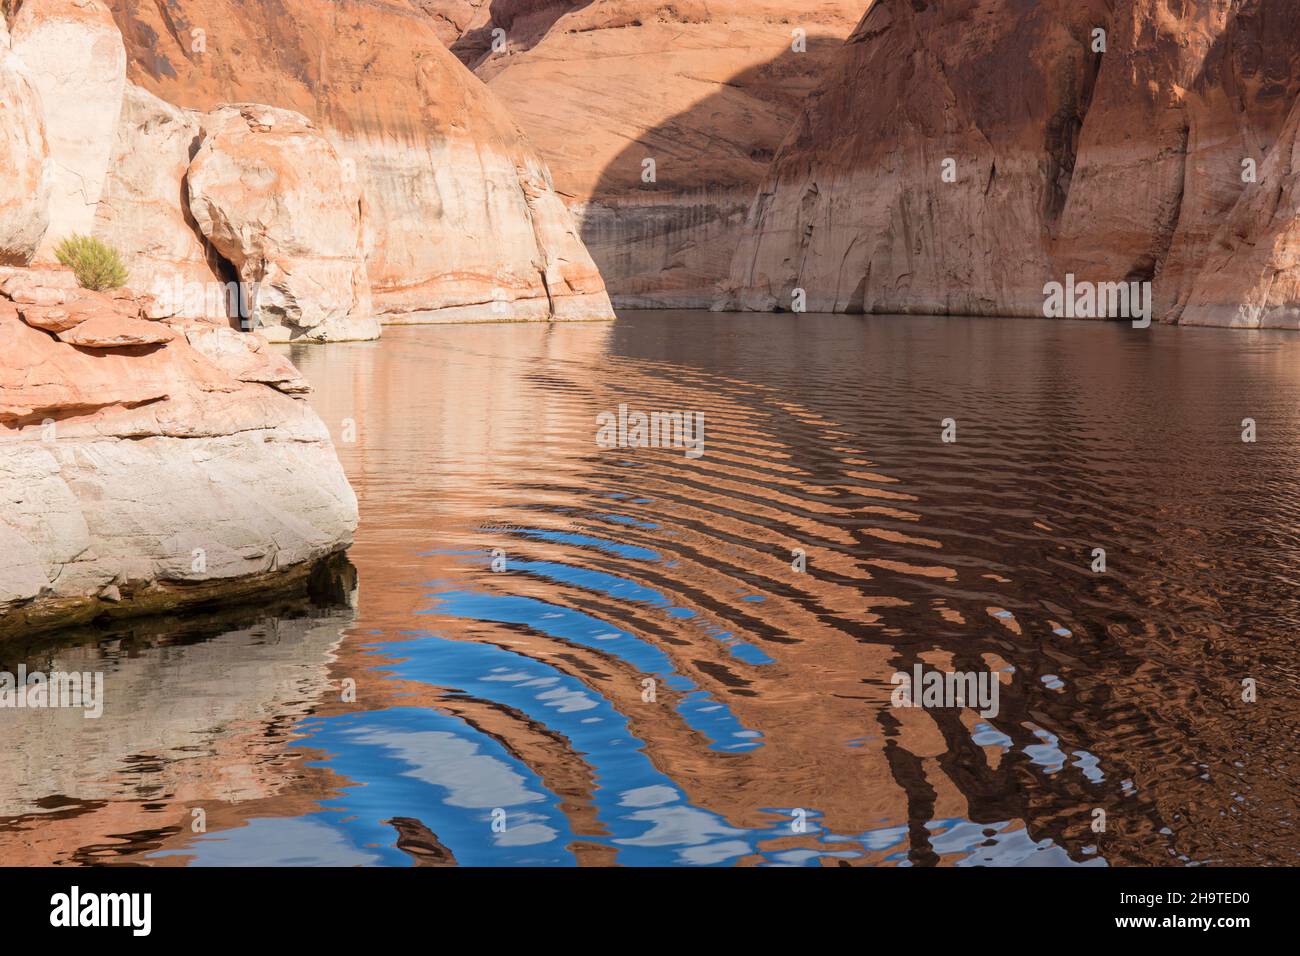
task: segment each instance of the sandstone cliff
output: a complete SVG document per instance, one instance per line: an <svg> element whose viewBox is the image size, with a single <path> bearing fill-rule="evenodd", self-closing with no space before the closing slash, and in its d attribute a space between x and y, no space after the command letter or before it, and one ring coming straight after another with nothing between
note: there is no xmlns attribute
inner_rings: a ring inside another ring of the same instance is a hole
<svg viewBox="0 0 1300 956"><path fill-rule="evenodd" d="M52 187L48 211L49 224L37 256L53 262L52 247L70 233L90 233L103 190L125 90L125 51L118 31L106 7L97 0L27 0L19 6L11 28L13 54L20 59L29 72L40 103L46 137L52 158Z"/></svg>
<svg viewBox="0 0 1300 956"><path fill-rule="evenodd" d="M127 82L125 53L119 31L101 0L29 0L6 4L0 26L0 325L0 637L300 585L321 560L348 546L357 521L356 504L323 424L300 398L307 387L288 360L267 348L263 338L229 329L225 308L217 309L217 324L176 317L176 304L130 292L97 293L79 289L70 271L13 267L51 260L56 243L73 233L94 233L122 248L133 278L142 286L167 275L202 287L221 282L221 264L189 210L188 176L209 124L209 173L220 169L224 113L202 116L176 108ZM275 236L242 236L266 255L262 281L269 305L291 319L301 317L285 303L299 288L275 271L287 267L336 307L319 265L331 247L316 236L305 255L290 242L312 226L264 218ZM315 203L347 201L335 182L313 183L314 197L281 189L282 199ZM259 166L242 170L248 188L279 154L273 146L254 151ZM348 284L360 270L360 227L354 222ZM219 175L209 175L206 210L220 206ZM329 175L321 156L312 156L312 175ZM287 201L289 219L301 209Z"/></svg>
<svg viewBox="0 0 1300 956"><path fill-rule="evenodd" d="M232 0L177 0L161 6L112 0L113 13L125 39L130 79L172 105L207 112L225 103L259 103L300 113L324 134L361 196L364 256L375 310L383 321L611 318L612 312L602 281L566 210L554 194L549 173L495 97L446 50L428 13L400 0L288 0L273 5Z"/></svg>
<svg viewBox="0 0 1300 956"><path fill-rule="evenodd" d="M94 234L118 248L129 271L129 285L143 289L156 289L184 309L183 291L187 284L205 284L225 281L217 265L219 260L207 244L189 212L187 176L191 159L202 138L202 114L180 109L127 82L103 191L95 211ZM225 310L209 310L192 305L187 311L219 318L228 314Z"/></svg>
<svg viewBox="0 0 1300 956"><path fill-rule="evenodd" d="M238 270L240 281L252 300L248 317L275 339L355 340L377 338L380 330L372 313L370 288L364 257L360 192L355 177L348 175L333 148L301 114L257 105L219 108L203 119L203 142L188 168L189 211L205 239Z"/></svg>
<svg viewBox="0 0 1300 956"><path fill-rule="evenodd" d="M707 308L726 276L753 193L774 153L837 48L861 16L865 0L680 0L671 4L657 0L417 0L442 35L509 108L551 168L558 191L579 221L581 234L618 306ZM650 182L645 160L655 161Z"/></svg>
<svg viewBox="0 0 1300 956"><path fill-rule="evenodd" d="M0 289L0 495L0 636L184 606L301 581L316 562L348 546L357 521L356 503L324 425L300 397L308 388L288 361L256 336L190 320L150 320L152 301L121 289L112 295L77 289L68 273L7 270Z"/></svg>
<svg viewBox="0 0 1300 956"><path fill-rule="evenodd" d="M1265 327L1300 329L1300 190L1300 100L1296 100L1283 130L1261 167L1258 185L1247 189L1214 235L1203 267L1196 275L1179 320L1183 324L1256 328Z"/></svg>
<svg viewBox="0 0 1300 956"><path fill-rule="evenodd" d="M795 289L804 289L809 311L1043 315L1043 284L1074 273L1081 282L1153 281L1157 319L1208 324L1296 326L1289 290L1297 283L1287 242L1294 129L1287 121L1300 91L1300 8L1287 0L1049 0L1029 6L1007 0L875 0L779 151L760 186L719 307L790 308Z"/></svg>
<svg viewBox="0 0 1300 956"><path fill-rule="evenodd" d="M30 262L48 226L50 195L53 172L41 109L41 103L30 72L19 58L11 52L9 34L4 16L0 15L0 157L4 162L4 175L0 177L0 266Z"/></svg>

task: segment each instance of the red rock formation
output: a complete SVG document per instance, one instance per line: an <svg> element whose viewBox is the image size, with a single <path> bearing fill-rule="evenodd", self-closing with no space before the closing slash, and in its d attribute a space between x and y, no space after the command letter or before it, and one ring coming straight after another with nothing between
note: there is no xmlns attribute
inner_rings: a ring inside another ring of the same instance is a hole
<svg viewBox="0 0 1300 956"><path fill-rule="evenodd" d="M187 177L190 211L203 237L236 268L251 301L246 324L262 329L271 340L308 339L334 341L378 338L379 326L372 314L370 287L364 260L360 190L326 139L299 113L254 105L219 108L203 118L203 143L189 166Z"/></svg>
<svg viewBox="0 0 1300 956"><path fill-rule="evenodd" d="M278 4L211 0L176 0L161 7L114 0L112 7L127 44L130 78L170 103L206 111L224 102L262 103L303 113L325 133L359 183L365 208L367 265L376 309L385 321L437 321L449 319L608 318L612 315L599 275L551 187L549 174L499 103L443 46L428 15L399 0L288 0Z"/></svg>
<svg viewBox="0 0 1300 956"><path fill-rule="evenodd" d="M258 336L187 320L151 320L151 301L126 290L100 294L77 288L69 274L9 270L0 287L0 517L0 636L110 617L157 611L301 581L314 563L349 544L357 520L356 501L333 451L327 428L300 398L307 387L285 357L270 350Z"/></svg>
<svg viewBox="0 0 1300 956"><path fill-rule="evenodd" d="M633 307L707 307L725 278L755 186L835 50L861 15L865 0L677 0L495 0L472 7L456 0L419 0L445 33L459 31L451 47L508 106L548 163L560 194L579 219L582 235L617 305ZM655 160L655 182L643 181L646 159ZM795 52L796 30L806 31L806 52Z"/></svg>
<svg viewBox="0 0 1300 956"><path fill-rule="evenodd" d="M201 139L201 114L179 109L133 84L127 84L104 189L95 212L94 235L118 248L129 271L129 284L140 289L156 289L181 307L185 285L222 282L211 253L184 200L187 189L185 182L191 158ZM213 318L227 314L216 310Z"/></svg>
<svg viewBox="0 0 1300 956"><path fill-rule="evenodd" d="M808 310L1043 315L1044 284L1072 273L1081 281L1154 280L1157 317L1177 322L1189 300L1188 322L1295 324L1281 301L1237 312L1234 300L1271 301L1273 277L1291 268L1284 252L1223 284L1228 251L1275 240L1280 229L1262 185L1242 181L1249 161L1268 170L1274 190L1290 163L1269 157L1274 149L1290 149L1282 127L1300 89L1300 9L1286 0L1048 0L1031 6L1000 0L934 3L877 0L840 55L838 63L783 145L761 186L720 307L789 308L795 288L806 290ZM954 160L955 182L941 176L946 159ZM1105 51L1093 51L1097 28L1105 31ZM1212 239L1220 260L1205 274ZM1234 222L1235 236L1219 230L1226 216ZM1240 201L1261 213L1232 211Z"/></svg>
<svg viewBox="0 0 1300 956"><path fill-rule="evenodd" d="M414 5L429 15L434 30L441 41L450 48L459 39L473 28L482 27L490 17L489 7L492 0L413 0Z"/></svg>
<svg viewBox="0 0 1300 956"><path fill-rule="evenodd" d="M1296 101L1279 139L1260 168L1258 184L1249 186L1214 236L1204 267L1197 273L1180 320L1182 324L1256 328L1269 327L1300 329L1300 193L1296 190L1300 171L1300 141L1300 100Z"/></svg>

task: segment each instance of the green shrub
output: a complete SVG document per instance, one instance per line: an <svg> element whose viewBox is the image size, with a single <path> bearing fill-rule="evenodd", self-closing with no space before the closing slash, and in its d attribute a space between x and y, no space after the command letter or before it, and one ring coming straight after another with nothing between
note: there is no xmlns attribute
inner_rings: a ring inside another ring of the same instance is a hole
<svg viewBox="0 0 1300 956"><path fill-rule="evenodd" d="M74 234L60 242L54 251L59 261L72 269L80 286L87 289L98 291L121 287L127 282L128 273L117 251L111 246L93 237Z"/></svg>

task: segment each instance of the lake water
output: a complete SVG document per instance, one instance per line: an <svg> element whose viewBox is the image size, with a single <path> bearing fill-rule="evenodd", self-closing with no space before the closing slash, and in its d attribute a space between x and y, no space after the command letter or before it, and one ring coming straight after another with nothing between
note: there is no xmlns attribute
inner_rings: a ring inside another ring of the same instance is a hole
<svg viewBox="0 0 1300 956"><path fill-rule="evenodd" d="M98 722L65 712L0 716L12 760L0 772L0 853L6 863L501 865L973 865L1296 864L1300 666L1300 339L1293 335L1067 322L644 312L608 325L475 325L386 329L382 342L292 348L360 499L355 607L231 608L220 617L151 622L25 650L28 666L106 670L107 712ZM704 450L599 446L597 416L630 412L702 413ZM996 679L998 705L896 707L894 674L920 669Z"/></svg>

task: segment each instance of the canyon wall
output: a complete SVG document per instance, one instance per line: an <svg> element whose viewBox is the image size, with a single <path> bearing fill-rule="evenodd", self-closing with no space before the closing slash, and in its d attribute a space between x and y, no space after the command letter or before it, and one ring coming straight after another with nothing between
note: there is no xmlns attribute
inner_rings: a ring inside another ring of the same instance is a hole
<svg viewBox="0 0 1300 956"><path fill-rule="evenodd" d="M216 227L205 242L188 188L194 158L207 138L210 174L235 150L223 138L230 111L201 114L177 108L127 81L123 38L101 0L28 0L6 4L0 22L0 413L0 637L302 586L315 567L350 544L358 510L325 426L301 398L308 387L285 357L268 349L264 338L232 330L223 307L213 321L178 315L176 304L126 288L101 293L79 288L72 271L52 266L58 243L74 233L99 236L121 249L132 281L147 288L163 277L206 285L220 284L223 260L213 250L226 236ZM313 215L322 201L347 202L338 181L312 182L330 172L321 155L311 154L306 199L286 189L290 177L270 161L292 150L272 142L242 172L237 206L252 207L268 170L275 179L276 207L291 223L260 214L272 237L242 231L264 259L267 311L295 317L286 302L305 284L316 298L310 311L324 314L339 301L321 267L338 235L311 236L306 254L288 242L329 221ZM353 222L350 271L335 287L364 276L359 222ZM198 180L211 187L203 211L220 207L218 173ZM296 332L287 320L267 330L288 337ZM346 214L359 217L355 194ZM297 283L280 281L287 267Z"/></svg>
<svg viewBox="0 0 1300 956"><path fill-rule="evenodd" d="M1300 8L1287 0L1049 0L1029 5L1013 0L875 0L779 150L760 186L719 308L788 309L801 288L809 311L1043 316L1045 284L1074 274L1079 282L1152 281L1157 319L1201 324L1297 327L1289 292L1298 285L1289 241L1296 97L1300 90Z"/></svg>
<svg viewBox="0 0 1300 956"><path fill-rule="evenodd" d="M112 0L112 10L126 43L129 79L169 103L206 113L225 103L262 104L300 113L322 133L338 156L345 186L354 183L360 194L364 255L375 314L384 322L546 319L608 319L613 314L601 278L551 183L549 171L495 97L443 45L430 14L402 0L251 0L177 0L161 5Z"/></svg>
<svg viewBox="0 0 1300 956"><path fill-rule="evenodd" d="M1215 233L1204 266L1196 276L1179 318L1180 324L1256 328L1264 327L1300 329L1300 192L1296 191L1300 178L1300 102L1296 101L1280 136L1259 168L1259 186L1246 190Z"/></svg>
<svg viewBox="0 0 1300 956"><path fill-rule="evenodd" d="M578 219L582 237L618 306L707 308L726 276L753 193L775 151L840 44L854 26L869 0L676 0L416 0L450 47L505 103L551 167L557 191Z"/></svg>
<svg viewBox="0 0 1300 956"><path fill-rule="evenodd" d="M27 0L19 6L11 26L12 53L24 63L39 98L46 136L53 161L47 229L36 256L44 261L53 262L53 246L70 233L91 233L97 205L102 195L125 90L125 53L120 35L106 7L95 0Z"/></svg>
<svg viewBox="0 0 1300 956"><path fill-rule="evenodd" d="M11 52L11 41L5 17L0 14L0 157L4 162L4 175L0 177L0 265L12 265L31 261L48 227L53 171L39 97L30 72L19 58Z"/></svg>

